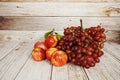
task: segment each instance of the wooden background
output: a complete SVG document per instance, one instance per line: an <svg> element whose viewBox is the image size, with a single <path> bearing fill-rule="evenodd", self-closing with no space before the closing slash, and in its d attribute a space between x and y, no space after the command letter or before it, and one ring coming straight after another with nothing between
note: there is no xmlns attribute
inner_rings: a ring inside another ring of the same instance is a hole
<svg viewBox="0 0 120 80"><path fill-rule="evenodd" d="M3 30L22 30L27 31L38 30L50 30L53 28L55 28L57 30L62 30L63 32L63 29L69 26L77 26L81 23L79 23L79 19L83 19L84 27L88 27L95 26L100 24L106 29L107 39L109 41L113 41L119 43L120 43L120 0L74 0L33 0L35 1L31 0L9 0L5 2L4 1L6 0L3 0L3 2L0 2L0 29Z"/></svg>

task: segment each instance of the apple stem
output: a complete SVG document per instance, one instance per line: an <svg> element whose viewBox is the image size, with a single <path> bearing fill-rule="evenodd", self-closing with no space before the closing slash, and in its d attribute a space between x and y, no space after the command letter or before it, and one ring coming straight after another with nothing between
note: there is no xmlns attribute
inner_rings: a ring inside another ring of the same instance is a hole
<svg viewBox="0 0 120 80"><path fill-rule="evenodd" d="M82 19L80 19L80 23L83 33L84 31L83 26Z"/></svg>
<svg viewBox="0 0 120 80"><path fill-rule="evenodd" d="M54 27L51 32L53 34L55 30Z"/></svg>
<svg viewBox="0 0 120 80"><path fill-rule="evenodd" d="M45 33L44 36L45 38L51 34L53 34L55 30L54 28L50 31Z"/></svg>

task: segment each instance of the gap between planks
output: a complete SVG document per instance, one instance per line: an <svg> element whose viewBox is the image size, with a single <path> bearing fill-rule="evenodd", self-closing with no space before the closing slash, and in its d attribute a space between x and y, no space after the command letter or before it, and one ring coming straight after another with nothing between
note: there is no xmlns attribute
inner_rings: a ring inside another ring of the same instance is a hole
<svg viewBox="0 0 120 80"><path fill-rule="evenodd" d="M5 80L10 79L8 80L13 80L19 70L20 68L21 70L21 66L24 64L24 60L27 59L28 52L30 54L31 53L31 49L29 49L33 47L29 45L32 45L32 43L30 44L20 43L19 45L10 52L8 56L7 56L1 61L0 62L0 71L1 69L0 74L0 78L1 80ZM27 50L23 48L25 48L26 46Z"/></svg>
<svg viewBox="0 0 120 80"><path fill-rule="evenodd" d="M117 48L115 49L120 50L120 43L118 44L113 42L109 42L107 43L111 45L115 47L113 48Z"/></svg>
<svg viewBox="0 0 120 80"><path fill-rule="evenodd" d="M110 55L119 62L120 62L120 54L119 56L120 49L115 48L115 46L113 46L107 42L106 44L105 42L105 46L103 50L109 53L109 55ZM118 43L116 46L119 45Z"/></svg>
<svg viewBox="0 0 120 80"><path fill-rule="evenodd" d="M25 62L18 72L15 77L14 80L16 79L18 75L21 71L27 62L31 55L28 57L28 60L27 58Z"/></svg>
<svg viewBox="0 0 120 80"><path fill-rule="evenodd" d="M56 79L61 80L89 80L87 76L87 75L82 67L74 65L70 63L69 63L61 67L59 67L53 66L52 76L52 80L58 80Z"/></svg>
<svg viewBox="0 0 120 80"><path fill-rule="evenodd" d="M120 69L119 66L120 66L119 62L112 57L108 52L104 51L104 55L99 59L101 60L100 63L96 64L96 66L92 68L88 69L85 69L85 70L87 73L90 80L97 80L95 79L100 80L119 80L120 76L119 78L120 73Z"/></svg>
<svg viewBox="0 0 120 80"><path fill-rule="evenodd" d="M21 71L18 75L15 80L24 80L22 79L27 80L50 80L50 74L51 76L50 72L51 74L51 69L52 65L51 65L45 60L46 61L36 62L30 57L29 59Z"/></svg>
<svg viewBox="0 0 120 80"><path fill-rule="evenodd" d="M5 57L9 55L10 52L17 46L18 46L20 42L18 41L11 41L13 42L7 41L9 42L5 41L1 41L3 42L0 42L0 46L1 44L0 49L0 61L5 58Z"/></svg>
<svg viewBox="0 0 120 80"><path fill-rule="evenodd" d="M85 70L89 78L90 78L90 80L96 80L96 78L98 79L101 80L101 79L109 79L109 80L113 80L113 79L119 79L119 76L118 76L119 75L119 71L120 71L119 69L120 69L119 67L119 64L118 61L115 60L110 54L108 54L109 52L107 52L105 51L105 55L102 57L102 59L101 59L101 63L97 64L96 67L89 69L89 70ZM9 80L11 79L12 80L15 77L15 80L21 80L21 79L25 79L25 78L31 80L32 80L31 77L29 76L29 74L28 74L29 72L28 71L30 70L33 69L33 71L30 71L30 72L32 76L35 76L39 78L41 78L37 76L38 75L38 73L36 73L36 75L32 75L33 72L34 71L34 69L36 69L35 72L40 72L38 70L40 70L41 68L40 68L40 65L42 66L42 63L45 63L45 65L44 66L47 66L48 65L48 68L50 70L49 72L50 73L51 69L50 65L48 64L48 62L45 61L40 64L32 60L31 57L28 57L28 61L26 62L26 64L25 63L23 64L24 66L21 67L21 68L19 68L19 71L18 71L19 73L17 74L18 76L15 76L16 74L14 74L14 77L10 78L11 76L8 76L10 72L8 72L8 71L11 71L11 68L13 68L12 64L9 65L9 66L12 66L12 67L9 68L9 69L6 67L7 71L4 71L8 73L4 73L4 76L2 78L6 79L6 77L9 78ZM52 79L57 79L55 77L57 77L57 76L54 76L58 74L62 74L59 71L61 71L61 69L64 71L64 70L67 70L68 72L70 74L68 75L68 79L72 79L73 78L73 79L79 80L80 79L83 78L84 80L87 80L87 78L84 79L83 76L86 76L84 75L84 72L79 72L79 71L82 71L79 66L69 65L68 63L67 65L64 66L64 67L59 68L59 67L55 67L53 68L52 76L53 76ZM104 71L110 72L108 74L106 74L106 76L104 75L105 73L103 73ZM75 75L80 76L77 79ZM64 79L65 78L67 79L66 77L62 77ZM43 71L45 70L42 67ZM15 57L19 55L13 56ZM13 71L13 73L17 73ZM43 79L43 80L47 80L47 79ZM30 48L31 46L28 45ZM62 72L63 73L62 75L64 74L64 72ZM96 76L94 75L95 72ZM106 47L109 45L106 45ZM26 46L26 48L29 48ZM107 61L110 61L110 62L107 62ZM116 67L116 69L113 68ZM57 71L57 74L56 74L56 71ZM61 77L58 75L58 77ZM100 75L100 76L97 76L97 75ZM91 76L94 76L94 77L91 77ZM30 53L30 51L28 51ZM32 63L31 65L30 63ZM72 70L70 68L72 68ZM49 76L51 75L49 74ZM111 75L112 73L113 75ZM49 79L51 78L49 77ZM24 52L27 53L27 52ZM37 68L34 68L37 67ZM111 48L112 49L112 47ZM21 57L19 56L19 57ZM8 58L10 60L10 59ZM58 71L58 70L60 70ZM98 70L96 71L96 70ZM74 74L76 74L74 75ZM110 76L112 76L110 77ZM31 44L32 45L32 44ZM14 50L13 51L14 51ZM10 55L11 55L11 54ZM14 65L14 64L13 65ZM25 64L25 65L24 64ZM29 67L28 66L29 66ZM31 67L30 67L31 66ZM18 67L17 67L18 68ZM50 67L50 68L49 67ZM3 70L3 69L2 69ZM27 70L26 70L27 69ZM113 69L113 70L112 69ZM19 71L20 71L20 72ZM70 71L70 72L69 72ZM67 72L66 72L67 73ZM114 73L114 74L113 74ZM24 75L25 74L25 75ZM96 78L95 77L96 77Z"/></svg>

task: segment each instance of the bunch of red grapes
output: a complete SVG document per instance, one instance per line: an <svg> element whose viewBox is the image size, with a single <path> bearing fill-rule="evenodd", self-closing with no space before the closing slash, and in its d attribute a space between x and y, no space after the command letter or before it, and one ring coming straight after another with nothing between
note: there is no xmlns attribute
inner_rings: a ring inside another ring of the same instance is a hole
<svg viewBox="0 0 120 80"><path fill-rule="evenodd" d="M106 41L105 29L98 25L99 26L84 29L81 27L80 26L76 27L72 26L73 27L68 27L65 29L64 30L64 35L60 41L59 42L57 48L66 52L68 56L68 61L76 65L82 66L86 68L92 67L96 65L95 64L100 62L100 59L99 58L103 55L103 51L101 50L104 46L104 42Z"/></svg>

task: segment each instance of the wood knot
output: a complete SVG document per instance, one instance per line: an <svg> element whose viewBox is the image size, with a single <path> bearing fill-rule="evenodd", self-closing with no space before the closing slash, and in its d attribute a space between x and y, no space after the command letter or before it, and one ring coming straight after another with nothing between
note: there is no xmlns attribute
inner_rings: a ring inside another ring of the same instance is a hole
<svg viewBox="0 0 120 80"><path fill-rule="evenodd" d="M0 23L2 23L5 19L3 16L0 16Z"/></svg>
<svg viewBox="0 0 120 80"><path fill-rule="evenodd" d="M20 49L18 48L15 49L16 51Z"/></svg>
<svg viewBox="0 0 120 80"><path fill-rule="evenodd" d="M9 41L13 40L12 39L12 36L10 35L5 35L4 38L4 40Z"/></svg>
<svg viewBox="0 0 120 80"><path fill-rule="evenodd" d="M17 6L15 7L17 8L21 8L23 7Z"/></svg>
<svg viewBox="0 0 120 80"><path fill-rule="evenodd" d="M119 14L120 12L120 8L109 7L109 8L105 10L105 15L109 16L113 13L115 13Z"/></svg>

